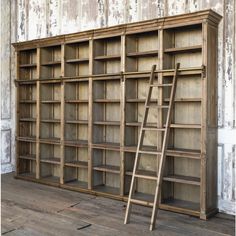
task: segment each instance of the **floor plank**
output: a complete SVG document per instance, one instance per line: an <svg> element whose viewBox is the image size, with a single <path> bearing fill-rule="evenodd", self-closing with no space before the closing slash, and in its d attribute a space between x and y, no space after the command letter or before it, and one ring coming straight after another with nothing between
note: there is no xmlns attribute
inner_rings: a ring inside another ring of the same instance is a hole
<svg viewBox="0 0 236 236"><path fill-rule="evenodd" d="M166 211L158 211L157 229L153 232L149 232L149 223L152 209L139 206L134 206L130 224L123 225L126 203L101 197L66 190L15 179L12 174L1 175L2 179L2 202L1 206L2 220L2 235L13 236L24 236L28 235L33 236L50 235L80 235L84 236L91 235L123 236L134 235L140 236L147 235L166 235L170 236L189 235L194 235L209 236L214 235L218 236L229 235L234 235L235 230L234 221L234 217L227 215L221 213L207 221L203 221L196 218Z"/></svg>

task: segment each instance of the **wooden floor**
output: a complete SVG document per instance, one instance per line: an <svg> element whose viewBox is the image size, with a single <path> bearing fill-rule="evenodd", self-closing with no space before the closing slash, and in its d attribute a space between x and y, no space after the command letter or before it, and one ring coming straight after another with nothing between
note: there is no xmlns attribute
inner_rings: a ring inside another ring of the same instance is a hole
<svg viewBox="0 0 236 236"><path fill-rule="evenodd" d="M166 235L170 236L175 235L199 235L203 236L214 235L234 235L234 217L223 214L219 214L206 222L196 218L165 211L159 211L157 224L157 228L154 232L149 232L150 208L142 207L134 207L134 213L131 219L131 223L127 225L123 225L126 204L122 202L101 197L79 193L15 179L13 178L13 174L2 175L2 203L1 207L2 215L2 235L12 236L15 235L29 236L61 235L65 236L70 235L107 235L111 236L118 235L162 235Z"/></svg>

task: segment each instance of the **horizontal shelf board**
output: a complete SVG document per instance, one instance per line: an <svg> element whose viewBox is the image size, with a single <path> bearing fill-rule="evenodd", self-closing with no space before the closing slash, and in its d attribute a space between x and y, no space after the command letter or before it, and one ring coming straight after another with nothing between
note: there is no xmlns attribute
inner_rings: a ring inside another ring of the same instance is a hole
<svg viewBox="0 0 236 236"><path fill-rule="evenodd" d="M73 99L66 99L65 102L68 103L87 103L90 102L86 99L77 99L79 100Z"/></svg>
<svg viewBox="0 0 236 236"><path fill-rule="evenodd" d="M99 171L107 172L111 173L120 174L120 167L111 165L101 165L99 166L94 166L93 169Z"/></svg>
<svg viewBox="0 0 236 236"><path fill-rule="evenodd" d="M36 104L36 100L20 100L19 103L22 104Z"/></svg>
<svg viewBox="0 0 236 236"><path fill-rule="evenodd" d="M173 101L178 102L200 102L203 100L200 98L177 98ZM164 99L164 102L168 102L171 100L167 99Z"/></svg>
<svg viewBox="0 0 236 236"><path fill-rule="evenodd" d="M19 121L22 122L36 122L36 118L20 118Z"/></svg>
<svg viewBox="0 0 236 236"><path fill-rule="evenodd" d="M200 151L196 150L179 149L169 149L171 148L167 149L167 153L166 151L167 156L182 157L196 159L200 159ZM124 148L123 148L125 152L131 152L136 153L137 147L138 146L124 146Z"/></svg>
<svg viewBox="0 0 236 236"><path fill-rule="evenodd" d="M59 100L42 100L41 103L44 104L59 104L62 102Z"/></svg>
<svg viewBox="0 0 236 236"><path fill-rule="evenodd" d="M116 126L120 126L120 122L118 121L94 121L94 125L105 125Z"/></svg>
<svg viewBox="0 0 236 236"><path fill-rule="evenodd" d="M120 151L120 144L118 143L105 142L101 142L99 143L94 143L92 144L92 148L99 149L104 149L111 150Z"/></svg>
<svg viewBox="0 0 236 236"><path fill-rule="evenodd" d="M119 55L104 55L102 56L97 56L93 58L96 60L120 60L121 56Z"/></svg>
<svg viewBox="0 0 236 236"><path fill-rule="evenodd" d="M65 76L61 78L67 83L88 83L89 79L90 76L91 78L91 75L78 75L74 76Z"/></svg>
<svg viewBox="0 0 236 236"><path fill-rule="evenodd" d="M168 48L163 51L166 53L183 53L196 52L200 52L202 49L202 45L193 45L195 46L181 47Z"/></svg>
<svg viewBox="0 0 236 236"><path fill-rule="evenodd" d="M109 193L109 194L118 195L120 194L120 189L115 187L108 186L102 185L97 185L99 186L94 186L93 189L94 190L98 192Z"/></svg>
<svg viewBox="0 0 236 236"><path fill-rule="evenodd" d="M173 128L190 129L201 129L201 125L199 124L171 124L170 127ZM165 125L164 126L165 128Z"/></svg>
<svg viewBox="0 0 236 236"><path fill-rule="evenodd" d="M157 172L153 171L145 170L136 170L135 176L136 178L140 178L152 180L157 180ZM128 171L127 170L126 175L130 175L131 177L133 175L133 171Z"/></svg>
<svg viewBox="0 0 236 236"><path fill-rule="evenodd" d="M20 64L19 67L22 68L29 68L29 69L37 67L37 64L35 63L30 63L28 64Z"/></svg>
<svg viewBox="0 0 236 236"><path fill-rule="evenodd" d="M88 162L84 161L66 161L65 164L65 166L72 167L89 168L88 167Z"/></svg>
<svg viewBox="0 0 236 236"><path fill-rule="evenodd" d="M42 158L41 157L40 162L44 163L55 164L60 165L60 158L52 157L50 158Z"/></svg>
<svg viewBox="0 0 236 236"><path fill-rule="evenodd" d="M145 103L146 99L144 98L145 99L140 99L136 98L138 99L134 98L136 99L126 99L126 102L131 103ZM157 103L157 99L151 99L150 102L153 103Z"/></svg>
<svg viewBox="0 0 236 236"><path fill-rule="evenodd" d="M34 154L29 154L21 155L20 153L19 158L22 159L31 160L36 161L36 155Z"/></svg>
<svg viewBox="0 0 236 236"><path fill-rule="evenodd" d="M201 186L200 185L200 178L187 176L175 175L167 175L169 176L164 176L163 179L165 181L173 182L178 183L193 185Z"/></svg>
<svg viewBox="0 0 236 236"><path fill-rule="evenodd" d="M43 123L59 123L62 121L59 119L41 119L40 121Z"/></svg>
<svg viewBox="0 0 236 236"><path fill-rule="evenodd" d="M41 63L41 66L57 66L61 65L61 61L50 61L46 63Z"/></svg>
<svg viewBox="0 0 236 236"><path fill-rule="evenodd" d="M89 62L89 58L75 58L73 59L68 59L67 58L66 63L84 63Z"/></svg>
<svg viewBox="0 0 236 236"><path fill-rule="evenodd" d="M158 50L153 50L149 51L137 52L131 52L127 53L127 57L148 57L158 55Z"/></svg>
<svg viewBox="0 0 236 236"><path fill-rule="evenodd" d="M154 199L154 195L150 194L148 194L140 192L134 192L134 194L132 196L133 201L134 199L133 203L138 205L149 206L153 206Z"/></svg>
<svg viewBox="0 0 236 236"><path fill-rule="evenodd" d="M23 179L35 180L36 178L36 173L28 172L26 173L18 173L20 174L16 177L20 176L19 177L25 178Z"/></svg>
<svg viewBox="0 0 236 236"><path fill-rule="evenodd" d="M68 124L82 124L87 125L88 124L88 120L65 120L65 123Z"/></svg>
<svg viewBox="0 0 236 236"><path fill-rule="evenodd" d="M200 159L200 156L201 154L199 150L195 150L179 149L169 149L171 148L167 149L167 153L166 151L167 156L182 157L196 159Z"/></svg>
<svg viewBox="0 0 236 236"><path fill-rule="evenodd" d="M19 141L33 142L36 142L36 136L30 136L32 137L28 136L26 137L20 136L18 136L17 139Z"/></svg>
<svg viewBox="0 0 236 236"><path fill-rule="evenodd" d="M76 179L72 180L70 180L65 182L64 185L69 186L76 188L82 188L87 189L88 187L88 183L84 181L80 181Z"/></svg>
<svg viewBox="0 0 236 236"><path fill-rule="evenodd" d="M86 140L66 140L64 141L66 146L74 146L83 147L87 147L88 145L88 141Z"/></svg>
<svg viewBox="0 0 236 236"><path fill-rule="evenodd" d="M44 176L46 177L42 176L41 175L40 181L41 183L41 181L44 182L48 183L46 182L51 183L59 183L60 182L60 178L56 176Z"/></svg>
<svg viewBox="0 0 236 236"><path fill-rule="evenodd" d="M60 139L60 138L51 137L49 138L40 138L39 141L41 143L50 144L54 144L59 145L61 140Z"/></svg>
<svg viewBox="0 0 236 236"><path fill-rule="evenodd" d="M173 210L172 207L180 210L184 209L198 213L200 212L200 203L199 203L188 201L176 199L171 198L173 199L162 199L162 200L161 204L162 208L168 209L168 207L170 207L169 209Z"/></svg>
<svg viewBox="0 0 236 236"><path fill-rule="evenodd" d="M94 102L97 103L120 103L120 99L95 99Z"/></svg>

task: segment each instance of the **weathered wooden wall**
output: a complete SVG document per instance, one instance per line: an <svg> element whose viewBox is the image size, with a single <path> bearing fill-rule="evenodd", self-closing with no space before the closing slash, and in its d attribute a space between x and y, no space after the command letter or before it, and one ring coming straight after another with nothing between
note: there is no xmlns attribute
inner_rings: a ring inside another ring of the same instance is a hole
<svg viewBox="0 0 236 236"><path fill-rule="evenodd" d="M10 46L10 42L21 41L80 31L89 29L109 26L124 23L196 11L203 9L211 8L223 16L219 29L218 66L219 64L218 77L219 106L218 115L219 130L218 153L218 188L219 206L220 210L228 213L235 214L235 205L236 199L235 180L236 176L235 172L236 126L235 122L236 112L235 101L236 103L236 87L235 64L236 52L235 43L236 25L235 21L236 9L236 0L122 0L20 0L14 1L2 0L1 3L1 69L1 127L1 149L2 172L7 172L12 170L14 157L14 90L13 82L15 73L14 68L13 50Z"/></svg>

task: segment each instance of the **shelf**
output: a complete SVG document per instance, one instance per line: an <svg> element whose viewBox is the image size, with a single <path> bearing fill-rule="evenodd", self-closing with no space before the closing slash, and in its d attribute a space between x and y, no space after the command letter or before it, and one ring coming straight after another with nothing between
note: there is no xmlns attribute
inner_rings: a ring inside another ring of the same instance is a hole
<svg viewBox="0 0 236 236"><path fill-rule="evenodd" d="M19 121L22 122L36 122L36 118L20 118Z"/></svg>
<svg viewBox="0 0 236 236"><path fill-rule="evenodd" d="M173 128L190 129L201 129L201 125L199 124L171 124L170 127ZM164 126L165 128L165 125Z"/></svg>
<svg viewBox="0 0 236 236"><path fill-rule="evenodd" d="M66 146L70 146L81 147L87 147L88 145L88 141L84 140L66 140L64 141Z"/></svg>
<svg viewBox="0 0 236 236"><path fill-rule="evenodd" d="M178 149L167 149L167 156L180 157L186 158L197 159L201 159L201 154L199 150L194 150Z"/></svg>
<svg viewBox="0 0 236 236"><path fill-rule="evenodd" d="M178 183L193 185L201 186L200 185L200 178L187 176L175 175L167 175L169 176L164 176L163 179L165 181L173 182Z"/></svg>
<svg viewBox="0 0 236 236"><path fill-rule="evenodd" d="M44 176L46 177L42 177L40 178L40 182L52 183L59 184L60 180L60 178L56 176Z"/></svg>
<svg viewBox="0 0 236 236"><path fill-rule="evenodd" d="M72 187L77 188L82 188L87 189L88 187L88 183L84 181L72 180L65 182L65 184L63 185Z"/></svg>
<svg viewBox="0 0 236 236"><path fill-rule="evenodd" d="M56 138L50 137L52 138L41 138L39 139L40 143L49 144L60 144L60 140L61 142L60 138Z"/></svg>
<svg viewBox="0 0 236 236"><path fill-rule="evenodd" d="M27 64L20 64L19 67L22 68L32 68L37 67L37 64L35 63L31 63Z"/></svg>
<svg viewBox="0 0 236 236"><path fill-rule="evenodd" d="M76 58L74 59L68 59L67 58L66 63L82 63L89 62L89 58Z"/></svg>
<svg viewBox="0 0 236 236"><path fill-rule="evenodd" d="M87 168L88 168L88 162L84 161L67 161L69 162L65 162L65 166L72 167Z"/></svg>
<svg viewBox="0 0 236 236"><path fill-rule="evenodd" d="M120 103L120 100L118 99L95 99L94 102L97 103Z"/></svg>
<svg viewBox="0 0 236 236"><path fill-rule="evenodd" d="M59 123L62 121L59 119L41 119L41 122L44 123Z"/></svg>
<svg viewBox="0 0 236 236"><path fill-rule="evenodd" d="M19 158L22 159L36 161L36 155L34 154L30 154L28 155L19 155Z"/></svg>
<svg viewBox="0 0 236 236"><path fill-rule="evenodd" d="M176 102L200 102L203 100L200 98L179 98L174 100ZM164 102L169 102L169 99L164 99Z"/></svg>
<svg viewBox="0 0 236 236"><path fill-rule="evenodd" d="M194 211L196 215L200 213L200 204L198 203L182 200L176 199L170 198L172 199L163 199L160 205L161 205L161 209L172 210L174 210L178 212L182 212L182 209L186 209L190 211Z"/></svg>
<svg viewBox="0 0 236 236"><path fill-rule="evenodd" d="M42 100L41 103L44 104L59 104L62 102L59 100Z"/></svg>
<svg viewBox="0 0 236 236"><path fill-rule="evenodd" d="M85 99L83 100L81 99L77 100L73 99L75 100L69 99L71 100L65 100L66 103L88 103L89 101Z"/></svg>
<svg viewBox="0 0 236 236"><path fill-rule="evenodd" d="M185 53L194 52L198 52L202 50L202 45L194 45L196 46L181 47L173 48L169 48L164 50L165 53Z"/></svg>
<svg viewBox="0 0 236 236"><path fill-rule="evenodd" d="M19 103L22 104L36 104L36 100L20 100Z"/></svg>
<svg viewBox="0 0 236 236"><path fill-rule="evenodd" d="M41 158L40 162L41 161L43 163L55 164L60 165L60 158L52 157L50 158Z"/></svg>
<svg viewBox="0 0 236 236"><path fill-rule="evenodd" d="M99 186L94 186L93 189L94 190L98 192L101 192L115 195L119 195L120 193L120 189L118 188L108 186L102 185L97 185Z"/></svg>
<svg viewBox="0 0 236 236"><path fill-rule="evenodd" d="M102 56L97 56L93 59L98 60L120 60L121 56L119 55L104 55Z"/></svg>
<svg viewBox="0 0 236 236"><path fill-rule="evenodd" d="M42 63L41 66L57 66L61 65L61 61L50 61L46 63Z"/></svg>
<svg viewBox="0 0 236 236"><path fill-rule="evenodd" d="M118 121L94 121L94 125L105 125L116 126L120 126L120 122Z"/></svg>
<svg viewBox="0 0 236 236"><path fill-rule="evenodd" d="M65 123L68 124L82 124L87 125L88 124L88 120L66 120Z"/></svg>
<svg viewBox="0 0 236 236"><path fill-rule="evenodd" d="M137 170L135 176L136 178L140 178L152 180L157 180L157 172L153 171L145 170ZM126 175L132 176L133 175L133 171L126 171Z"/></svg>
<svg viewBox="0 0 236 236"><path fill-rule="evenodd" d="M169 149L171 148L167 149L167 156L179 157L195 159L200 159L200 151L196 150L177 149ZM137 147L138 146L125 146L124 149L125 152L131 152L136 153ZM153 149L154 151L154 148Z"/></svg>
<svg viewBox="0 0 236 236"><path fill-rule="evenodd" d="M127 57L144 57L157 56L158 54L158 50L153 50L151 51L136 52L131 52L127 53Z"/></svg>
<svg viewBox="0 0 236 236"><path fill-rule="evenodd" d="M104 142L100 142L102 143L94 143L92 144L92 148L97 149L112 150L119 151L120 149L120 144L118 143Z"/></svg>
<svg viewBox="0 0 236 236"><path fill-rule="evenodd" d="M109 173L120 174L120 167L111 165L101 165L99 166L95 166L94 165L93 170L107 172Z"/></svg>
<svg viewBox="0 0 236 236"><path fill-rule="evenodd" d="M19 141L33 142L36 142L36 136L30 136L32 137L26 136L28 137L18 136L17 139Z"/></svg>
<svg viewBox="0 0 236 236"><path fill-rule="evenodd" d="M146 99L145 98L143 99L138 99L134 98L136 99L126 99L126 102L129 103L145 103ZM150 102L153 103L157 103L157 99L151 99Z"/></svg>

